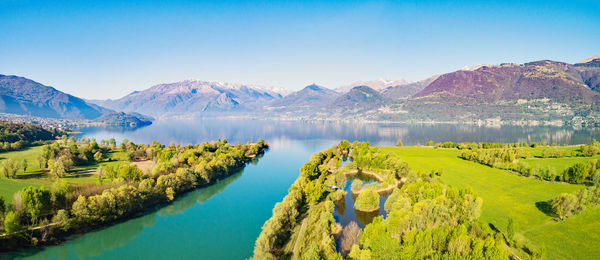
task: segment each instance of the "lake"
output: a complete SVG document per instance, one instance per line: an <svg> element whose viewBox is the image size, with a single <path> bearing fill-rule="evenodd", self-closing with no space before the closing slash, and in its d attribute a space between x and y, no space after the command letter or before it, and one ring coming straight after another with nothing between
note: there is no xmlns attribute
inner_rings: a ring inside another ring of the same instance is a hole
<svg viewBox="0 0 600 260"><path fill-rule="evenodd" d="M297 177L301 166L314 153L332 146L343 139L365 141L378 146L392 146L400 137L405 145L419 145L431 140L435 142L446 141L462 142L471 141L502 142L545 142L561 144L572 144L589 143L593 138L600 139L600 129L575 129L571 127L520 127L516 126L488 127L449 125L420 125L318 122L239 120L162 120L150 126L136 129L102 128L94 127L79 129L82 133L77 135L95 138L99 140L113 137L119 140L128 139L136 143L150 143L154 140L164 143L191 144L226 138L230 143L254 141L264 138L271 146L264 156L241 171L211 186L188 193L178 198L168 206L150 211L141 217L129 220L73 238L62 244L0 256L3 259L19 258L30 259L243 259L251 256L255 241L263 224L271 215L274 204L282 200L288 189Z"/></svg>

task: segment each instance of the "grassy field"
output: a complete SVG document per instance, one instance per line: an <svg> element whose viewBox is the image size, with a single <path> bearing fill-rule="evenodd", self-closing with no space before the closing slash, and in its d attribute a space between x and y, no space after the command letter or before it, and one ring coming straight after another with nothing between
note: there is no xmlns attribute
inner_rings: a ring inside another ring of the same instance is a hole
<svg viewBox="0 0 600 260"><path fill-rule="evenodd" d="M13 197L14 193L22 189L23 188L30 186L34 186L38 187L39 185L32 184L3 179L0 179L0 194L4 199L5 201L9 202L13 201Z"/></svg>
<svg viewBox="0 0 600 260"><path fill-rule="evenodd" d="M587 162L592 159L600 159L599 155L591 157L576 157L554 158L539 158L521 159L521 161L525 162L533 167L541 167L548 166L554 168L557 174L561 174L567 167L571 166L576 163L581 162Z"/></svg>
<svg viewBox="0 0 600 260"><path fill-rule="evenodd" d="M47 172L39 167L37 159L38 155L40 155L42 146L37 146L18 151L0 153L0 162L7 159L11 159L19 164L25 158L28 165L27 170L24 174L20 168L17 174L17 179L0 179L0 194L8 201L13 201L13 194L25 187L30 186L44 186L49 187L56 179ZM100 166L124 164L125 158L125 153L121 152L111 152L111 154L106 154L105 158L112 158L113 160L91 165L73 167L72 171L62 179L73 185L83 183L98 182L98 176L95 170Z"/></svg>
<svg viewBox="0 0 600 260"><path fill-rule="evenodd" d="M509 217L514 218L516 235L546 248L546 258L551 259L571 259L584 254L592 256L600 256L600 248L592 241L599 241L600 226L596 224L600 221L600 210L596 209L587 211L580 215L561 222L554 221L552 217L542 211L546 202L564 192L571 192L583 188L583 186L560 183L547 182L525 177L458 158L460 151L456 149L435 149L427 147L391 147L383 149L400 155L413 169L428 172L432 170L442 170L441 179L448 184L458 187L471 187L484 199L481 220L490 223L502 231L506 230L507 222Z"/></svg>

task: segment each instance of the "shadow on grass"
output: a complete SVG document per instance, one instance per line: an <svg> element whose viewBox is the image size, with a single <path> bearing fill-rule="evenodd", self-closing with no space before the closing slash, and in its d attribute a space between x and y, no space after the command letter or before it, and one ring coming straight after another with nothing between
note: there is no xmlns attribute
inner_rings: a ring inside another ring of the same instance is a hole
<svg viewBox="0 0 600 260"><path fill-rule="evenodd" d="M555 218L559 216L553 212L552 208L551 201L540 201L535 203L536 208L548 216Z"/></svg>
<svg viewBox="0 0 600 260"><path fill-rule="evenodd" d="M25 179L40 178L44 177L47 175L45 171L37 171L33 172L30 172L23 174L24 173L18 174L18 179Z"/></svg>
<svg viewBox="0 0 600 260"><path fill-rule="evenodd" d="M81 178L95 176L95 174L89 173L79 172L77 173L73 173L69 175L64 176L63 178L67 179L72 178Z"/></svg>

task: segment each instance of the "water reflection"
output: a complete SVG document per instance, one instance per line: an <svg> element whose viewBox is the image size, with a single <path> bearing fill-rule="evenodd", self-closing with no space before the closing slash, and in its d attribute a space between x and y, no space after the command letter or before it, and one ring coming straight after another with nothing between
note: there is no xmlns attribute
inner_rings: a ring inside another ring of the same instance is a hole
<svg viewBox="0 0 600 260"><path fill-rule="evenodd" d="M375 217L380 215L385 216L387 215L384 209L385 202L390 193L391 192L384 192L380 193L380 207L378 211L368 212L359 211L354 208L354 203L358 195L351 192L351 184L354 179L359 179L364 182L371 183L377 180L370 176L364 174L352 176L348 176L345 183L344 190L347 194L340 200L335 202L335 206L334 217L337 223L340 223L343 227L347 225L352 221L357 222L358 226L362 228L372 222ZM360 178L364 177L364 179Z"/></svg>
<svg viewBox="0 0 600 260"><path fill-rule="evenodd" d="M411 125L395 123L335 122L325 121L312 122L300 121L236 120L171 120L158 120L149 126L135 129L110 129L94 127L81 128L82 135L99 139L126 138L138 143L149 143L155 140L164 143L174 142L181 144L198 143L226 138L231 142L245 142L264 139L275 145L284 145L295 140L311 140L320 139L337 140L341 139L367 141L374 145L394 145L397 139L401 138L405 145L422 145L431 139L435 142L451 141L458 142L537 142L541 141L560 144L574 144L589 143L592 139L600 137L600 128L582 128L546 126L510 126L488 127L472 125L453 125L449 124L427 125Z"/></svg>

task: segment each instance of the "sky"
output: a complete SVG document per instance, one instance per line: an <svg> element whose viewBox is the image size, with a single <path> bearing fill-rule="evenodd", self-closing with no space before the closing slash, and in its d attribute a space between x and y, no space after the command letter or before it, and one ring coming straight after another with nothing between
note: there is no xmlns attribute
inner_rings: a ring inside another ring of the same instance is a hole
<svg viewBox="0 0 600 260"><path fill-rule="evenodd" d="M0 0L0 74L22 76L80 97L90 99L119 98L135 90L142 90L157 84L192 79L259 85L297 90L313 83L331 88L376 78L419 80L438 74L455 71L464 66L479 64L521 63L545 59L574 63L584 58L600 53L600 1L122 1L38 1Z"/></svg>

